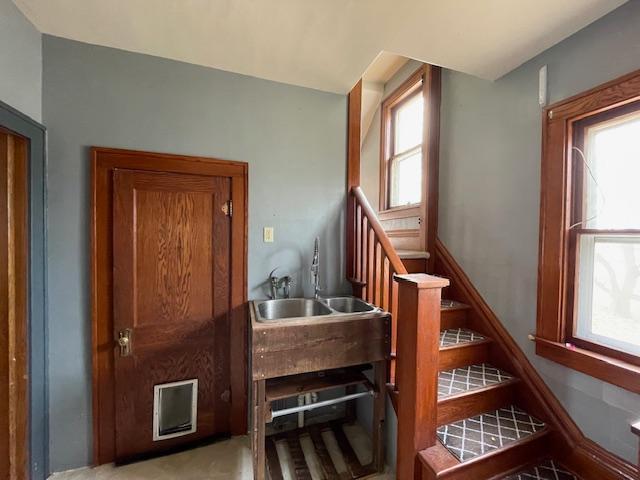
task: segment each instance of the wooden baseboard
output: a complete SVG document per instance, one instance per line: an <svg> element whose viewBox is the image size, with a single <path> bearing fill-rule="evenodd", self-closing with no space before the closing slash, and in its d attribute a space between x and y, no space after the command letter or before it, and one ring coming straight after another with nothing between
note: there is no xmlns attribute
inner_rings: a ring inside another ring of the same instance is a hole
<svg viewBox="0 0 640 480"><path fill-rule="evenodd" d="M441 241L437 238L435 252L435 273L448 278L451 282L447 296L467 304L471 308L469 315L486 327L488 333L510 359L516 376L524 383L531 401L541 410L549 423L553 426L558 450L563 452L566 465L585 479L602 480L636 480L640 479L638 468L598 445L585 436L547 386L526 356L476 289L466 274Z"/></svg>

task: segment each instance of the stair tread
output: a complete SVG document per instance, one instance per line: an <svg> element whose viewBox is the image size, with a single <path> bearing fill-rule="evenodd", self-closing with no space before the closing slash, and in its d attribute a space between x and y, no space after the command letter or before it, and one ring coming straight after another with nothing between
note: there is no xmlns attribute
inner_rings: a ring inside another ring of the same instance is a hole
<svg viewBox="0 0 640 480"><path fill-rule="evenodd" d="M517 378L512 375L487 363L469 365L439 372L438 381L438 397L441 399L491 386L497 385L515 380Z"/></svg>
<svg viewBox="0 0 640 480"><path fill-rule="evenodd" d="M536 465L520 470L517 472L501 478L503 480L578 480L579 478L556 461L551 459L548 459Z"/></svg>
<svg viewBox="0 0 640 480"><path fill-rule="evenodd" d="M483 335L472 330L464 328L443 329L440 333L440 349L458 346L463 344L474 343L484 341L488 341L489 339Z"/></svg>
<svg viewBox="0 0 640 480"><path fill-rule="evenodd" d="M438 438L448 451L462 463L520 441L545 429L546 425L542 422L514 405L487 412L482 414L438 427L437 432Z"/></svg>
<svg viewBox="0 0 640 480"><path fill-rule="evenodd" d="M429 252L421 250L396 249L398 256L402 259L429 259L430 257Z"/></svg>
<svg viewBox="0 0 640 480"><path fill-rule="evenodd" d="M469 305L454 300L442 299L441 302L441 311L462 310L466 310L471 309Z"/></svg>

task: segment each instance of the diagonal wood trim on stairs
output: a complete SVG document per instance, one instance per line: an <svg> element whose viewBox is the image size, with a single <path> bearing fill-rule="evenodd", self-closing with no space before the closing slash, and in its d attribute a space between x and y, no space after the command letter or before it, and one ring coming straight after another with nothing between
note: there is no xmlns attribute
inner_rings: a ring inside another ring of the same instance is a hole
<svg viewBox="0 0 640 480"><path fill-rule="evenodd" d="M492 338L512 364L511 373L520 378L532 403L538 407L548 423L554 427L554 450L563 452L563 462L574 471L585 478L596 478L604 480L633 480L638 478L638 468L602 448L591 440L587 439L556 398L497 317L475 288L467 276L441 241L437 238L435 248L435 272L447 278L451 281L447 297L464 303L470 306L469 316L471 328Z"/></svg>

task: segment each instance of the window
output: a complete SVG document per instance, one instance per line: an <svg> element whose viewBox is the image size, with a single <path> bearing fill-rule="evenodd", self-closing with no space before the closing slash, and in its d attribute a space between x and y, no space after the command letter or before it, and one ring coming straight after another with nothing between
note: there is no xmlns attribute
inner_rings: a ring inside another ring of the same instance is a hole
<svg viewBox="0 0 640 480"><path fill-rule="evenodd" d="M438 203L438 171L441 69L432 65L422 64L412 75L384 99L381 106L379 210L378 215L387 233L391 237L396 248L426 252L434 248L436 238ZM435 256L431 255L427 263L427 269L432 269Z"/></svg>
<svg viewBox="0 0 640 480"><path fill-rule="evenodd" d="M424 68L420 68L382 103L382 130L380 192L380 210L384 212L396 209L403 210L416 210L411 213L418 216L423 195L424 173L423 165L425 160L423 156L425 103L423 93Z"/></svg>
<svg viewBox="0 0 640 480"><path fill-rule="evenodd" d="M541 200L540 247L536 349L538 354L640 394L640 75L639 71L547 108L544 113Z"/></svg>
<svg viewBox="0 0 640 480"><path fill-rule="evenodd" d="M574 337L630 354L640 356L640 105L635 103L576 123L573 150L575 197L570 243L576 242L577 310L572 332Z"/></svg>
<svg viewBox="0 0 640 480"><path fill-rule="evenodd" d="M424 103L421 89L392 109L390 130L393 134L393 140L390 145L391 153L389 160L389 204L390 208L420 203L422 192L422 144Z"/></svg>

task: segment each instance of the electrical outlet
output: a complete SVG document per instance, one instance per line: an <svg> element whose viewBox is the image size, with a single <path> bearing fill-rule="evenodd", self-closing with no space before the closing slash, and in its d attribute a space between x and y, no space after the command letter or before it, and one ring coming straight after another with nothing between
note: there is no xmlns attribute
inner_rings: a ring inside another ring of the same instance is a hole
<svg viewBox="0 0 640 480"><path fill-rule="evenodd" d="M263 241L266 243L273 243L274 241L274 228L272 227L264 227L263 232Z"/></svg>

